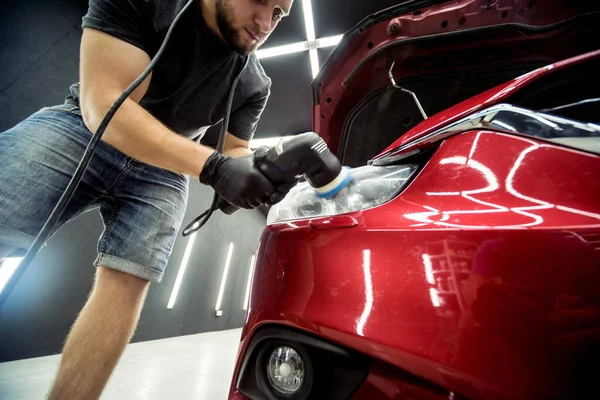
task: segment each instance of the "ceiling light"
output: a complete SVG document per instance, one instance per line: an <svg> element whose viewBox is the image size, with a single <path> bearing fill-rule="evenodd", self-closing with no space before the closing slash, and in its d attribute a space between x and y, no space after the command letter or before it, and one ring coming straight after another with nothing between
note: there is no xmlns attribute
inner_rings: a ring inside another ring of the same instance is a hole
<svg viewBox="0 0 600 400"><path fill-rule="evenodd" d="M11 278L16 271L22 260L22 258L6 258L0 260L0 294L4 288Z"/></svg>
<svg viewBox="0 0 600 400"><path fill-rule="evenodd" d="M184 253L172 291L171 295L168 302L167 309L173 309L182 281L191 253L196 236L196 233L193 233L190 237Z"/></svg>
<svg viewBox="0 0 600 400"><path fill-rule="evenodd" d="M226 285L227 278L231 259L234 246L233 242L230 242L227 255L223 273L221 282L219 290L215 307L215 311L217 316L222 316L221 304Z"/></svg>
<svg viewBox="0 0 600 400"><path fill-rule="evenodd" d="M309 51L312 74L313 79L317 77L320 68L319 63L318 53L316 49L312 49Z"/></svg>
<svg viewBox="0 0 600 400"><path fill-rule="evenodd" d="M316 41L313 12L311 0L302 0L302 4L304 15L304 19L307 39L308 41L307 45L309 49L310 60L311 66L312 75L313 79L318 75L319 69L319 61L318 54L316 48Z"/></svg>
<svg viewBox="0 0 600 400"><path fill-rule="evenodd" d="M342 40L343 36L344 35L335 35L337 36L332 36L320 38L316 40L318 49L319 48L321 48L335 46Z"/></svg>
<svg viewBox="0 0 600 400"><path fill-rule="evenodd" d="M285 45L272 47L258 50L257 49L256 54L259 59L263 59L277 56L295 53L304 51L308 49L308 45L306 41L302 42L298 42Z"/></svg>
<svg viewBox="0 0 600 400"><path fill-rule="evenodd" d="M315 35L314 21L311 0L302 0L302 4L304 15L304 19L306 31L307 39L310 43L311 42L315 41L316 36Z"/></svg>

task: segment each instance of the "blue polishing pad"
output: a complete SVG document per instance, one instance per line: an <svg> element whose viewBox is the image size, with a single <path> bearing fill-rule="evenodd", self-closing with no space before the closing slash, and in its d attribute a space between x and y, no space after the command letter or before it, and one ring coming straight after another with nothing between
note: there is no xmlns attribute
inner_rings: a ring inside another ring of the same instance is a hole
<svg viewBox="0 0 600 400"><path fill-rule="evenodd" d="M339 175L333 182L328 185L324 187L315 189L316 197L323 198L327 199L335 197L335 196L353 180L350 174L350 167L343 167L343 168Z"/></svg>

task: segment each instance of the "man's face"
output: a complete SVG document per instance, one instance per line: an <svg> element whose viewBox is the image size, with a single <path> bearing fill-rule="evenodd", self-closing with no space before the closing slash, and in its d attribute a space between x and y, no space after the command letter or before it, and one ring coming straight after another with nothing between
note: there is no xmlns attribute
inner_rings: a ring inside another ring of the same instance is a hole
<svg viewBox="0 0 600 400"><path fill-rule="evenodd" d="M229 46L236 51L243 54L247 54L254 51L263 44L278 24L280 20L289 14L293 0L215 0L216 8L217 25L224 39Z"/></svg>

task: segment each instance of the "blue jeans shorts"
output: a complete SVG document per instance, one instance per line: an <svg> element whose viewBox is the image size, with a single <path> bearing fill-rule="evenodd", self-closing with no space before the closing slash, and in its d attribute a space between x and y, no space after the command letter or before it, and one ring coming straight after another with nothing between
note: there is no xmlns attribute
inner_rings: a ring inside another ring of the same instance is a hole
<svg viewBox="0 0 600 400"><path fill-rule="evenodd" d="M112 268L154 282L161 280L184 216L187 200L189 180L186 176L145 164L133 159L101 140L97 144L96 150L77 190L52 233L66 222L87 211L99 209L105 228L98 242L98 255L93 265ZM64 104L40 110L7 131L0 133L0 242L13 247L26 249L31 245L68 184L92 136L83 121L80 108L72 105Z"/></svg>

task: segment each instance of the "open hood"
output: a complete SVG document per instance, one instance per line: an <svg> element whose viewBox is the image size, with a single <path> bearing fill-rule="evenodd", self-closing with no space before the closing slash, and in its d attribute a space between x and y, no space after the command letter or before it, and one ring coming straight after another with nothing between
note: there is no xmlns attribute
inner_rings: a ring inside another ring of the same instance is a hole
<svg viewBox="0 0 600 400"><path fill-rule="evenodd" d="M458 0L452 1L414 0L405 2L370 16L346 33L340 43L331 54L312 86L313 98L313 130L320 134L345 165L360 166L391 146L411 128L410 141L421 138L417 127L424 119L440 113L458 103L540 67L600 48L600 40L597 34L597 26L600 22L600 3L583 0Z"/></svg>

